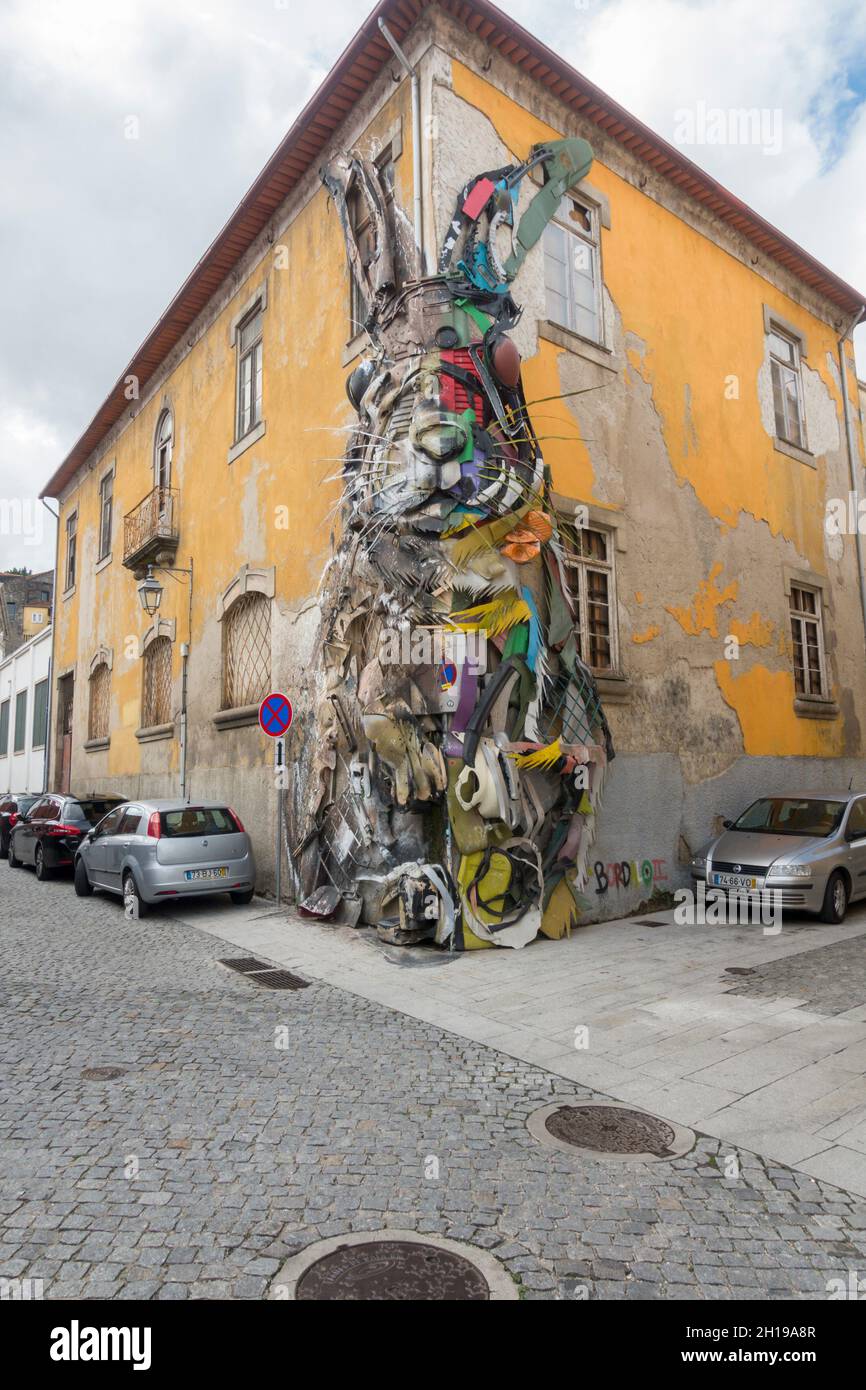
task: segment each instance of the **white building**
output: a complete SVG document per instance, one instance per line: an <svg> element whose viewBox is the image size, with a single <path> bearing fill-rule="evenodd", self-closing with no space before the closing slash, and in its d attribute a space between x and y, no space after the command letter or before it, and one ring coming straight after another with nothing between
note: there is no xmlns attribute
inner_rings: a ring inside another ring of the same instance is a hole
<svg viewBox="0 0 866 1390"><path fill-rule="evenodd" d="M51 626L22 645L15 652L0 663L0 795L6 792L35 793L44 790L45 762L48 721L49 680L52 643Z"/></svg>

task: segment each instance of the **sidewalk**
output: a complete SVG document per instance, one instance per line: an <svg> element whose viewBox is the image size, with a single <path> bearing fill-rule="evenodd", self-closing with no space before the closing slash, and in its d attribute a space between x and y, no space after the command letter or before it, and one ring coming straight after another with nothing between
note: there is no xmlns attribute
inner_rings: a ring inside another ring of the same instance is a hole
<svg viewBox="0 0 866 1390"><path fill-rule="evenodd" d="M584 927L562 942L539 941L521 951L482 951L452 957L426 949L383 948L372 933L314 923L256 900L247 911L231 913L203 902L184 905L182 921L268 959L587 1086L859 1194L866 1195L866 969L845 980L861 1001L836 1013L838 1003L810 1002L811 983L823 973L815 967L832 948L866 937L866 907L853 908L843 927L829 927L805 917L786 926L779 936L763 936L760 927L674 925L671 912ZM760 967L788 960L783 994L761 979ZM759 996L750 976L725 974L728 969L757 970ZM587 1029L578 1048L575 1029Z"/></svg>

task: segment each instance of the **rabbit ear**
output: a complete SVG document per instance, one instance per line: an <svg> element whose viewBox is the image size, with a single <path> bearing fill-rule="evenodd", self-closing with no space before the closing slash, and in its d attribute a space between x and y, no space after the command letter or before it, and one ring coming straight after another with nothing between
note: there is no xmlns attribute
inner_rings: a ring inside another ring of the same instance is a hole
<svg viewBox="0 0 866 1390"><path fill-rule="evenodd" d="M335 202L343 229L348 261L370 316L374 314L395 287L392 236L386 212L387 194L380 171L374 163L354 156L333 162L320 170L320 178ZM357 227L365 223L362 233Z"/></svg>

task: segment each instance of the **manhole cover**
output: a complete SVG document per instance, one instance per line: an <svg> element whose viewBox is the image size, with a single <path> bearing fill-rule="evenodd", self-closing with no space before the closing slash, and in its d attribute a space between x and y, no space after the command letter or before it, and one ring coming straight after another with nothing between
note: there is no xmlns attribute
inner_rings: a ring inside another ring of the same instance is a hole
<svg viewBox="0 0 866 1390"><path fill-rule="evenodd" d="M353 1233L317 1241L290 1258L270 1285L269 1298L311 1301L489 1301L516 1300L520 1294L512 1278L490 1252L438 1236L394 1229L372 1233Z"/></svg>
<svg viewBox="0 0 866 1390"><path fill-rule="evenodd" d="M692 1132L674 1123L632 1108L624 1104L611 1102L576 1102L571 1098L542 1108L529 1117L528 1128L537 1140L572 1154L582 1153L591 1158L603 1160L649 1161L679 1157L693 1147L695 1139Z"/></svg>
<svg viewBox="0 0 866 1390"><path fill-rule="evenodd" d="M115 1079L125 1074L125 1069L113 1066L103 1066L83 1069L80 1074L81 1079L90 1080L108 1080Z"/></svg>
<svg viewBox="0 0 866 1390"><path fill-rule="evenodd" d="M546 1127L553 1136L575 1147L596 1150L601 1152L634 1154L648 1152L660 1157L670 1157L675 1136L673 1128L662 1120L630 1110L611 1110L590 1106L564 1106L546 1119Z"/></svg>
<svg viewBox="0 0 866 1390"><path fill-rule="evenodd" d="M308 1269L298 1282L296 1297L300 1300L360 1301L480 1301L489 1299L488 1285L478 1269L465 1258L434 1246L390 1240L380 1240L366 1245L346 1246L320 1259Z"/></svg>

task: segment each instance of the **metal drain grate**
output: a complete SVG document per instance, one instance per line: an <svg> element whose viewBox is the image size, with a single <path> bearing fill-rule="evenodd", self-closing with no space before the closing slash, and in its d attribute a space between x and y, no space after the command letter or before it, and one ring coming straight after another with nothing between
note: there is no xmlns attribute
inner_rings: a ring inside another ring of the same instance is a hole
<svg viewBox="0 0 866 1390"><path fill-rule="evenodd" d="M126 1073L126 1069L114 1066L104 1066L83 1069L80 1074L81 1079L90 1080L109 1080L118 1078Z"/></svg>
<svg viewBox="0 0 866 1390"><path fill-rule="evenodd" d="M657 1157L673 1157L673 1145L676 1137L674 1128L661 1119L634 1110L587 1105L583 1106L563 1106L548 1117L545 1123L550 1134L561 1141L577 1148L588 1149L604 1153L625 1154L649 1153Z"/></svg>
<svg viewBox="0 0 866 1390"><path fill-rule="evenodd" d="M290 972L270 966L264 962L251 957L221 959L219 963L251 980L268 988L282 990L297 990L309 987L308 982Z"/></svg>
<svg viewBox="0 0 866 1390"><path fill-rule="evenodd" d="M726 967L724 972L738 976L749 976L755 974L755 969L748 967Z"/></svg>
<svg viewBox="0 0 866 1390"><path fill-rule="evenodd" d="M655 928L671 925L671 923L646 919L633 919L632 924L644 927Z"/></svg>
<svg viewBox="0 0 866 1390"><path fill-rule="evenodd" d="M395 1240L382 1240L355 1245L346 1245L318 1260L303 1273L297 1285L296 1298L300 1300L351 1301L482 1301L490 1298L488 1282L472 1262L453 1252L430 1244Z"/></svg>
<svg viewBox="0 0 866 1390"><path fill-rule="evenodd" d="M290 972L274 969L267 969L256 973L251 973L247 976L256 983L271 989L288 990L297 990L310 987L308 982Z"/></svg>

